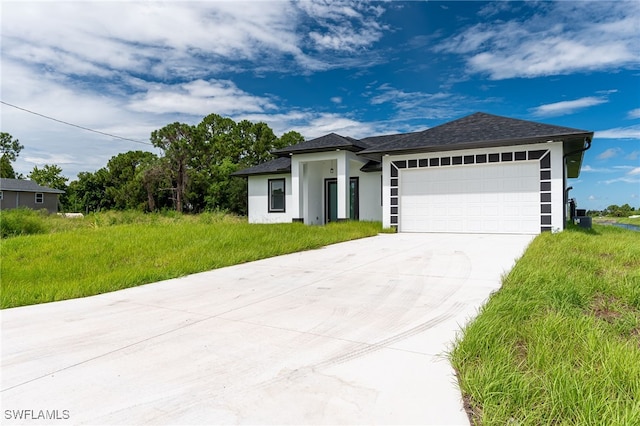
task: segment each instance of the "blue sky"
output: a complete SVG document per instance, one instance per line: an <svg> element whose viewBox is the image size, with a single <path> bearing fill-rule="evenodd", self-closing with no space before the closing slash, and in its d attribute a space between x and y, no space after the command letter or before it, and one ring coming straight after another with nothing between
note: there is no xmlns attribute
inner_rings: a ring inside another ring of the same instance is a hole
<svg viewBox="0 0 640 426"><path fill-rule="evenodd" d="M1 101L63 121L137 141L126 141L75 128L1 104L1 129L19 139L25 147L14 166L17 172L28 174L35 165L56 164L73 180L80 171L95 171L116 154L137 149L155 151L148 143L150 132L176 120L194 124L210 113L268 123L278 135L294 129L309 139L331 132L357 137L425 129L478 111L594 131L593 146L585 155L581 176L569 183L580 208L601 209L611 204L640 206L640 2L606 1L456 2L265 1L143 2L113 1L94 2L2 1Z"/></svg>

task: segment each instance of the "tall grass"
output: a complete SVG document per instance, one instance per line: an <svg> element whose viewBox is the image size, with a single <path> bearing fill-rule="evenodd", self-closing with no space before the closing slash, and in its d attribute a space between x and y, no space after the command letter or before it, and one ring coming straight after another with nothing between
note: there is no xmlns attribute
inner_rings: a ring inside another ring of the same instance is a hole
<svg viewBox="0 0 640 426"><path fill-rule="evenodd" d="M27 235L3 239L2 247L0 307L5 308L87 296L287 253L315 248L342 241L374 235L381 231L380 223L362 222L350 222L333 224L323 227L312 227L299 224L251 225L244 220L216 213L194 216L179 216L147 215L141 220L133 220L129 223L126 215L102 215L80 219L75 229L39 235Z"/></svg>
<svg viewBox="0 0 640 426"><path fill-rule="evenodd" d="M505 280L501 289L493 295L475 320L465 328L451 353L451 360L458 373L459 383L474 424L493 425L515 424L532 425L548 424L587 425L640 425L640 233L613 227L596 226L593 231L570 230L557 234L543 234L536 238Z"/></svg>

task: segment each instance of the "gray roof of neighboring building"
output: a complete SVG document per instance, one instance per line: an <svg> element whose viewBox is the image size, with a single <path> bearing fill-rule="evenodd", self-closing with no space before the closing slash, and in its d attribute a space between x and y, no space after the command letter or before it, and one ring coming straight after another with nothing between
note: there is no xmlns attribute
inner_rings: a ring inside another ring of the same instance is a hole
<svg viewBox="0 0 640 426"><path fill-rule="evenodd" d="M354 138L341 136L335 133L331 133L326 135L294 145L273 151L274 155L284 156L292 154L298 154L303 153L329 151L339 149L343 149L356 152L361 151L369 146Z"/></svg>
<svg viewBox="0 0 640 426"><path fill-rule="evenodd" d="M242 177L250 175L259 175L270 174L289 173L291 170L291 161L290 157L280 157L273 160L248 168L237 171L231 174L233 176L237 176Z"/></svg>
<svg viewBox="0 0 640 426"><path fill-rule="evenodd" d="M423 131L393 137L388 140L360 152L363 155L375 153L389 153L451 149L458 149L510 145L545 142L556 137L576 139L583 141L585 137L593 138L593 132L523 120L504 117L479 112Z"/></svg>
<svg viewBox="0 0 640 426"><path fill-rule="evenodd" d="M32 192L51 193L61 194L65 192L65 191L47 187L40 185L33 181L20 179L0 178L0 191Z"/></svg>

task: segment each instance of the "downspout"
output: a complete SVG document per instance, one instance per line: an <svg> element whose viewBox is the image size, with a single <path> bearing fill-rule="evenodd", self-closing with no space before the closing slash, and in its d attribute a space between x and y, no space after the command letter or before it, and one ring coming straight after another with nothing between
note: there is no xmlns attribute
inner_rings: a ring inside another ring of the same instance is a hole
<svg viewBox="0 0 640 426"><path fill-rule="evenodd" d="M563 155L563 187L565 188L564 195L563 218L563 226L566 226L567 220L566 213L567 209L568 197L568 192L570 188L566 188L566 159L568 156L587 151L591 146L591 139L585 137L584 142L586 145L579 149L575 150Z"/></svg>

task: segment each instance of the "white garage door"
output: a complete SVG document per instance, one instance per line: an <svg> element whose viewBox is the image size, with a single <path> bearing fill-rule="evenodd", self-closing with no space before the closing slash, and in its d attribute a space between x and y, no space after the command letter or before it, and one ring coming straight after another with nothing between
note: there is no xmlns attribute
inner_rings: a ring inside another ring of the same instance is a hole
<svg viewBox="0 0 640 426"><path fill-rule="evenodd" d="M517 233L536 234L540 232L540 196L539 161L526 162L414 169L404 169L400 171L399 229L404 232L452 232L475 233Z"/></svg>

